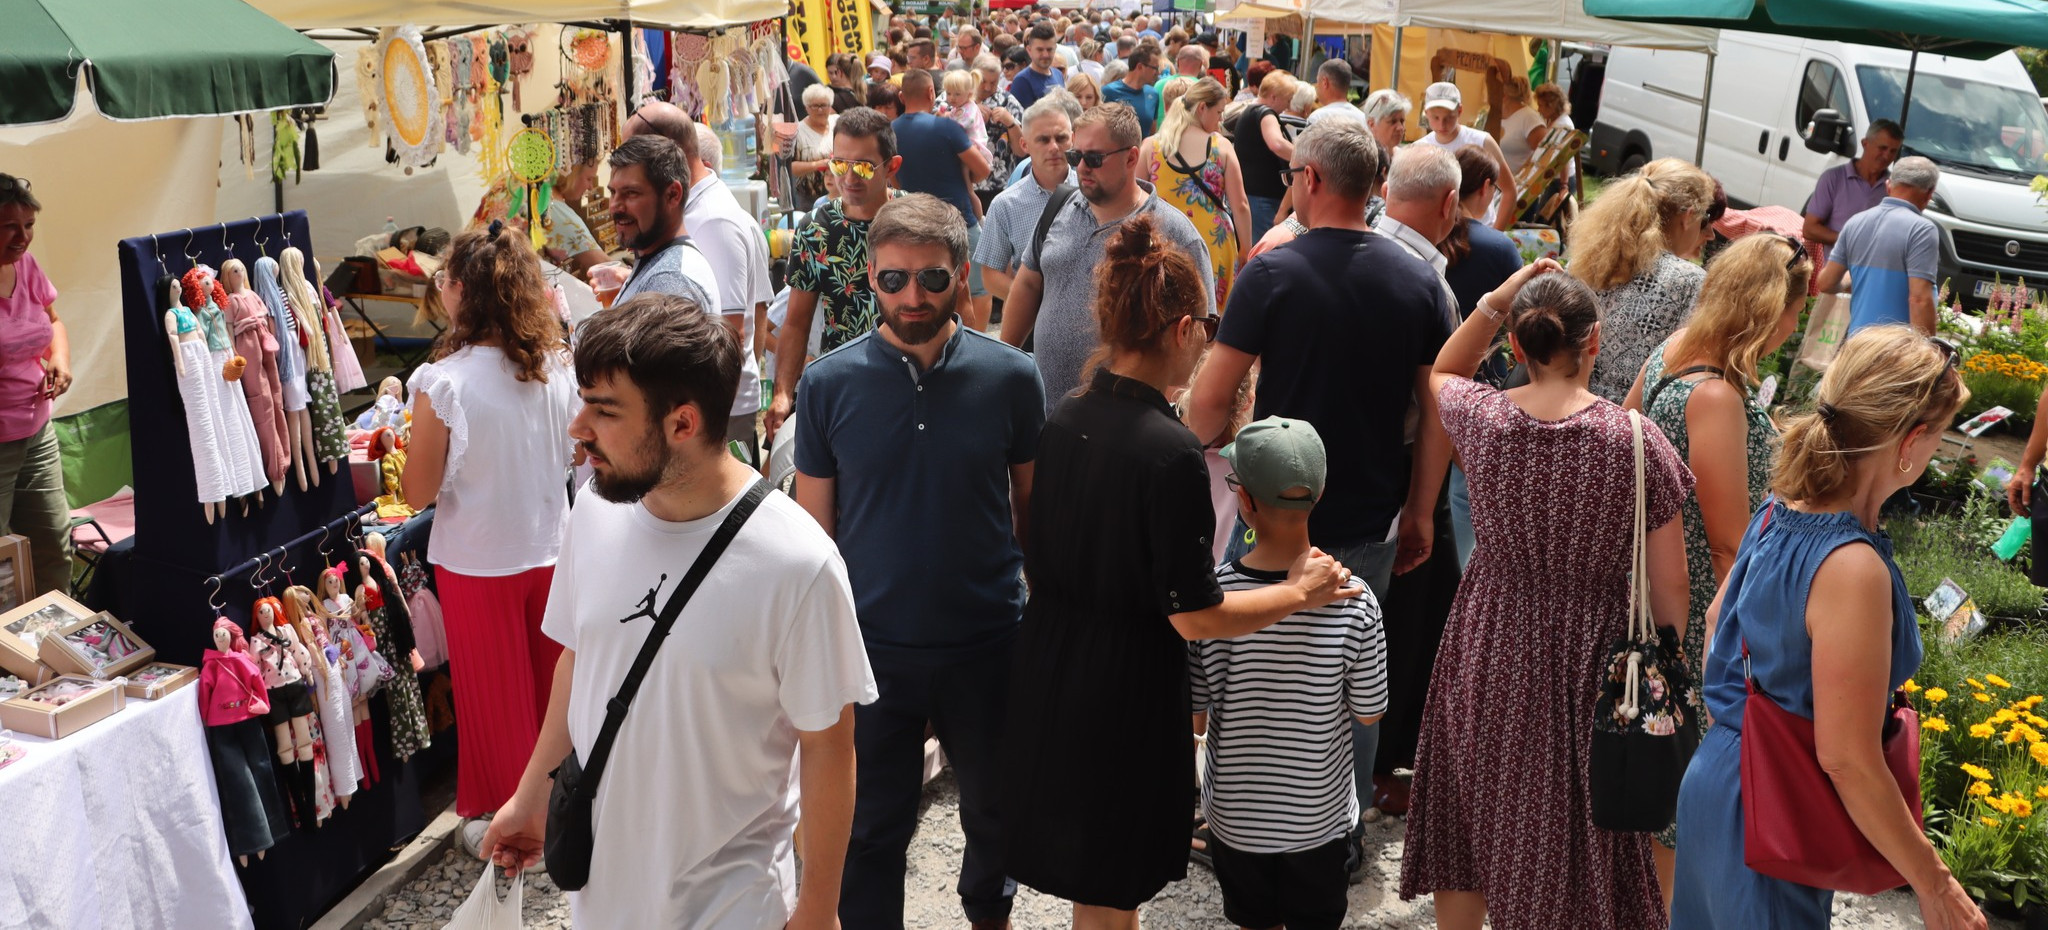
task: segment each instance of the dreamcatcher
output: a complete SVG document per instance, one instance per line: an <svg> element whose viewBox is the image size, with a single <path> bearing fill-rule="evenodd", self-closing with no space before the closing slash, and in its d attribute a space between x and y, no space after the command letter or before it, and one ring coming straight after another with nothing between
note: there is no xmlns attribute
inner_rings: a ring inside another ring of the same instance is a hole
<svg viewBox="0 0 2048 930"><path fill-rule="evenodd" d="M584 28L575 30L563 29L564 56L587 72L602 72L610 62L612 51L610 35L602 31Z"/></svg>
<svg viewBox="0 0 2048 930"><path fill-rule="evenodd" d="M390 128L389 143L398 161L408 171L431 164L435 153L435 143L443 127L439 103L421 34L416 27L404 26L394 31L384 43L379 58L382 113Z"/></svg>
<svg viewBox="0 0 2048 930"><path fill-rule="evenodd" d="M513 106L516 111L523 111L521 88L524 78L532 72L534 64L530 33L518 30L508 30L505 34L506 58L506 76L503 80L512 86Z"/></svg>
<svg viewBox="0 0 2048 930"><path fill-rule="evenodd" d="M543 249L547 237L545 216L552 197L552 179L556 170L556 144L545 131L529 127L515 134L507 148L509 180L507 218L524 218L535 250Z"/></svg>
<svg viewBox="0 0 2048 930"><path fill-rule="evenodd" d="M449 78L446 88L449 101L449 118L445 127L445 140L454 145L458 153L468 154L470 138L469 126L473 117L470 90L472 63L472 47L466 39L458 38L443 43L449 66L446 73Z"/></svg>

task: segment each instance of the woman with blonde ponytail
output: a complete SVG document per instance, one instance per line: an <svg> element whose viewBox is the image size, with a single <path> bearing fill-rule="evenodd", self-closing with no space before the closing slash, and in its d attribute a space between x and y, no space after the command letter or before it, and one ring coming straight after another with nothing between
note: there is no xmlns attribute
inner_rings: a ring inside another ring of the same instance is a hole
<svg viewBox="0 0 2048 930"><path fill-rule="evenodd" d="M1899 325L1863 328L1848 340L1818 386L1815 410L1790 419L1777 457L1770 500L1752 518L1710 616L1717 620L1702 682L1713 722L1692 760L1680 791L1676 827L1686 843L1677 863L1671 926L1676 930L1820 930L1829 926L1834 892L1765 876L1746 865L1741 762L1748 675L1760 696L1811 722L1817 761L1858 830L1913 888L1928 930L1983 930L1987 921L1932 848L1887 768L1882 745L1890 695L1917 671L1923 653L1912 600L1877 520L1884 500L1918 480L1968 392L1961 382L1954 349Z"/></svg>
<svg viewBox="0 0 2048 930"><path fill-rule="evenodd" d="M1777 349L1796 327L1814 267L1800 241L1780 234L1759 233L1742 238L1723 251L1710 265L1698 304L1686 326L1652 352L1625 403L1655 423L1690 466L1697 483L1683 510L1691 606L1683 646L1693 681L1698 681L1712 622L1705 611L1733 561L1746 524L1769 490L1771 462L1777 448L1777 430L1754 396L1759 358ZM1676 834L1673 828L1659 835L1655 852L1660 882L1669 903ZM1710 721L1696 689L1686 694L1699 720Z"/></svg>
<svg viewBox="0 0 2048 930"><path fill-rule="evenodd" d="M1602 353L1594 366L1590 389L1613 402L1622 402L1648 353L1680 326L1691 311L1705 274L1701 268L1679 257L1695 250L1704 233L1703 219L1713 200L1713 180L1697 167L1675 158L1652 160L1637 172L1610 184L1577 223L1569 251L1569 272L1595 290L1603 316Z"/></svg>
<svg viewBox="0 0 2048 930"><path fill-rule="evenodd" d="M1175 416L1165 394L1186 383L1216 330L1196 261L1171 244L1155 219L1142 213L1112 230L1095 273L1100 347L1084 369L1084 389L1055 406L1039 439L1024 554L1031 589L1014 648L1002 798L1007 874L1018 882L1074 902L1075 928L1137 928L1137 907L1186 874L1196 782L1190 736L1188 640L1240 636L1363 591L1332 557L1310 549L1278 583L1224 593L1214 570L1211 543L1215 523L1202 445Z"/></svg>
<svg viewBox="0 0 2048 930"><path fill-rule="evenodd" d="M1155 193L1191 219L1207 247L1213 268L1217 308L1226 306L1230 288L1242 259L1250 250L1251 215L1235 150L1219 132L1228 92L1212 77L1187 83L1187 90L1168 106L1157 134L1143 142L1138 166L1144 180L1155 185Z"/></svg>
<svg viewBox="0 0 2048 930"><path fill-rule="evenodd" d="M324 308L314 287L306 278L304 254L294 246L280 253L281 275L285 299L305 346L308 416L296 424L302 432L294 441L309 443L312 450L312 461L325 461L330 474L335 473L349 452L340 401L323 327ZM310 469L315 485L319 482L318 472Z"/></svg>

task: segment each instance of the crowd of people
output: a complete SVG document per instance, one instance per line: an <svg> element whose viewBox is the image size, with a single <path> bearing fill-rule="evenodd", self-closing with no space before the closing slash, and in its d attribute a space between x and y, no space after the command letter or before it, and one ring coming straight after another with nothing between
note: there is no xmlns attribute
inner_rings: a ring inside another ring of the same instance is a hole
<svg viewBox="0 0 2048 930"><path fill-rule="evenodd" d="M1351 65L1333 58L1294 79L1295 45L1279 36L1258 59L1188 22L1020 11L889 27L887 51L864 63L841 55L792 96L791 164L808 216L791 249L786 312L773 334L755 328L771 294L765 243L713 172L689 114L664 103L640 107L608 162L613 226L637 260L615 303L564 335L546 314L537 256L497 224L457 238L440 288L454 325L415 378L415 443L404 479L408 500L439 503L433 540L464 733L458 766L464 845L508 869L540 863L562 806L556 776L600 759L589 883L571 897L578 926L901 927L929 737L936 737L960 789L959 907L973 927L1006 927L1019 884L1071 901L1076 928L1136 927L1139 908L1199 861L1216 872L1225 920L1247 928L1340 926L1363 862L1362 822L1406 816L1398 895L1432 897L1443 928L1802 928L1827 926L1830 892L1767 877L1744 865L1739 764L1746 680L1814 724L1820 761L1865 838L1910 882L1935 930L1985 926L1884 774L1878 713L1919 662L1918 627L1878 519L1882 502L1918 478L1965 394L1950 349L1921 332L1918 217L1937 176L1882 127L1815 218L1841 238L1818 268L1800 238L1751 234L1697 261L1726 202L1705 171L1665 158L1609 185L1578 222L1564 263L1524 262L1502 231L1516 221L1513 166L1567 117L1554 87L1519 88L1502 138L1467 127L1455 85L1428 88L1419 142L1405 140L1412 100L1385 89L1353 104ZM1629 624L1633 565L1654 621L1678 640L1691 681L1681 706L1704 734L1663 834L1594 826L1588 748L1609 647ZM1854 276L1855 330L1803 412L1773 417L1758 399L1759 366L1794 330L1810 290ZM781 453L793 463L786 493L761 491Z"/></svg>

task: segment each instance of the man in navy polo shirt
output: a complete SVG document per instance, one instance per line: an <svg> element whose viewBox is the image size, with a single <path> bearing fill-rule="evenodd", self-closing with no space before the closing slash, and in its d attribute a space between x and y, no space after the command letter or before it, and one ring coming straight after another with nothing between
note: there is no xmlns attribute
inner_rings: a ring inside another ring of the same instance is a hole
<svg viewBox="0 0 2048 930"><path fill-rule="evenodd" d="M840 545L881 698L856 710L857 799L838 912L846 927L902 927L907 850L917 825L926 721L935 730L957 777L966 845L958 888L967 920L975 927L1005 927L1016 886L1005 877L997 796L1012 642L1024 602L1021 544L1045 399L1036 366L1026 354L961 324L950 310L967 269L968 230L958 210L928 194L909 194L880 208L869 230L869 275L881 316L880 326L818 359L805 372L802 403L793 415L798 433L796 499Z"/></svg>
<svg viewBox="0 0 2048 930"><path fill-rule="evenodd" d="M1063 72L1053 70L1056 47L1054 32L1048 24L1040 23L1029 31L1024 47L1029 57L1030 65L1012 78L1008 91L1026 109L1034 103L1051 87L1064 85L1065 77Z"/></svg>

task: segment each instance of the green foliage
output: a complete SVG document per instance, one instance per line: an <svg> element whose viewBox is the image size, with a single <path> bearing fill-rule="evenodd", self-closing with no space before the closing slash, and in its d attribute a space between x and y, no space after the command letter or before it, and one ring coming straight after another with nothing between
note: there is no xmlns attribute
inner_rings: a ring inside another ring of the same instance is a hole
<svg viewBox="0 0 2048 930"><path fill-rule="evenodd" d="M1914 598L1924 598L1945 578L1955 580L1987 616L2032 618L2037 615L2042 605L2041 590L2033 586L2025 573L2000 561L1988 551L2006 524L1991 492L1977 491L1970 495L1959 513L1897 522L1887 527L1895 543L1895 559Z"/></svg>
<svg viewBox="0 0 2048 930"><path fill-rule="evenodd" d="M2026 69L2037 90L2037 95L2048 96L2048 50L2021 47L2014 50Z"/></svg>
<svg viewBox="0 0 2048 930"><path fill-rule="evenodd" d="M2041 696L2048 684L2048 631L2038 624L1954 644L1946 643L1931 625L1922 628L1926 657L1908 687L1922 723L1921 783L1928 835L1957 880L1977 898L2023 905L2048 897L2048 773L2048 749L2036 749L2048 727Z"/></svg>

